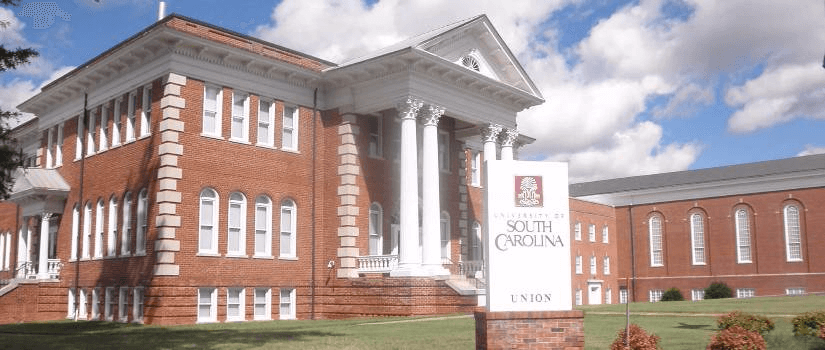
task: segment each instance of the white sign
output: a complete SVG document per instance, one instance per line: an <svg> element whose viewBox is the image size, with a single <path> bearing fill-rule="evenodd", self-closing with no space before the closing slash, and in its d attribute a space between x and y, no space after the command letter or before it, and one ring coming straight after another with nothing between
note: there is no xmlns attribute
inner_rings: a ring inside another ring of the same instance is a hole
<svg viewBox="0 0 825 350"><path fill-rule="evenodd" d="M485 162L484 234L485 269L487 276L487 303L489 311L559 311L572 309L568 180L568 163L493 160Z"/></svg>

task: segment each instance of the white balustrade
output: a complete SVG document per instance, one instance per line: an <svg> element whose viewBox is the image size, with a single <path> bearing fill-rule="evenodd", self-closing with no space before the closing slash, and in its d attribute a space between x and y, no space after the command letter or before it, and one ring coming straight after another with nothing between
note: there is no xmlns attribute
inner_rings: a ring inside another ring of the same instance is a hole
<svg viewBox="0 0 825 350"><path fill-rule="evenodd" d="M372 255L370 256L366 256L358 257L358 273L387 273L397 268L398 266L398 255Z"/></svg>

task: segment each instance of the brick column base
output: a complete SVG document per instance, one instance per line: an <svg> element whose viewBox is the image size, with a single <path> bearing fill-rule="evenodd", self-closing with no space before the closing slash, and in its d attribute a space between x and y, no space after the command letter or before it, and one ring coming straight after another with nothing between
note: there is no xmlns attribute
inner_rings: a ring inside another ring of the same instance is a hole
<svg viewBox="0 0 825 350"><path fill-rule="evenodd" d="M497 349L552 349L579 350L584 349L584 329L583 324L584 312L579 310L570 311L544 311L522 312L495 312L479 311L475 312L476 328L476 350Z"/></svg>

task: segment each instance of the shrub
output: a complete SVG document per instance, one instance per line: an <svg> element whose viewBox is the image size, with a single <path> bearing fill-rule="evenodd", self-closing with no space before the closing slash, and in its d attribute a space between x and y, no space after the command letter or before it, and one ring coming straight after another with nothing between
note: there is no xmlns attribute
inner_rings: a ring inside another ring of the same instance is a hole
<svg viewBox="0 0 825 350"><path fill-rule="evenodd" d="M744 313L738 311L734 311L726 315L721 316L717 321L718 328L721 330L727 329L738 326L748 331L755 332L762 335L774 329L774 323L766 317Z"/></svg>
<svg viewBox="0 0 825 350"><path fill-rule="evenodd" d="M711 337L711 340L706 349L709 350L767 350L767 345L763 337L758 333L753 331L749 331L739 326L734 326L720 331Z"/></svg>
<svg viewBox="0 0 825 350"><path fill-rule="evenodd" d="M675 288L671 288L664 292L662 296L661 301L683 301L684 299L683 295L682 294L679 289L674 287Z"/></svg>
<svg viewBox="0 0 825 350"><path fill-rule="evenodd" d="M645 330L635 324L631 324L629 327L629 345L624 345L625 337L625 328L619 331L615 340L611 345L610 350L655 350L659 349L658 344L660 338L654 334L648 335Z"/></svg>
<svg viewBox="0 0 825 350"><path fill-rule="evenodd" d="M825 340L825 326L823 326L820 328L820 332L818 336L818 337L824 340Z"/></svg>
<svg viewBox="0 0 825 350"><path fill-rule="evenodd" d="M793 329L794 336L818 336L822 327L825 326L825 311L818 311L814 312L807 312L792 319Z"/></svg>
<svg viewBox="0 0 825 350"><path fill-rule="evenodd" d="M712 299L731 298L733 294L731 289L723 282L715 282L705 289L704 299Z"/></svg>

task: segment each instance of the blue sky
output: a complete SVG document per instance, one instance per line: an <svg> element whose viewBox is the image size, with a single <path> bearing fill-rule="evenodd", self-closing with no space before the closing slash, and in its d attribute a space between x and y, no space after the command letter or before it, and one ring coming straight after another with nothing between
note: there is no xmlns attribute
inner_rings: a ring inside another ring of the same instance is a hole
<svg viewBox="0 0 825 350"><path fill-rule="evenodd" d="M569 161L572 180L577 181L718 166L825 152L825 69L821 68L825 49L825 5L819 0L780 2L769 0L644 0L632 1L580 0L525 1L495 0L360 1L330 0L236 1L230 7L226 1L168 0L167 10L260 38L325 59L337 62L474 15L486 13L546 98L547 103L520 113L519 126L539 141L521 150L524 159ZM0 74L0 107L10 109L39 91L39 87L154 23L158 9L156 0L68 0L55 3L67 16L51 18L53 23L24 10L49 3L23 1L23 7L0 9L0 19L10 23L0 34L0 42L7 46L34 46L42 55L35 63L21 70Z"/></svg>

